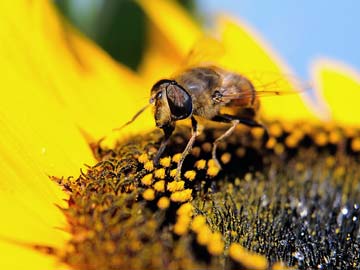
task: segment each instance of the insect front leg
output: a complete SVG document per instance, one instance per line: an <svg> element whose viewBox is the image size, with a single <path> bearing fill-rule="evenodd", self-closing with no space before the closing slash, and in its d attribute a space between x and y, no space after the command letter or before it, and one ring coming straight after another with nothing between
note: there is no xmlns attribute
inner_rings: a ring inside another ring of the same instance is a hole
<svg viewBox="0 0 360 270"><path fill-rule="evenodd" d="M177 166L176 177L175 175L175 180L180 180L181 176L181 169L184 161L186 157L190 152L197 136L199 135L198 128L198 124L195 118L193 117L191 117L192 127L192 135L187 144L185 149L182 154L179 162Z"/></svg>
<svg viewBox="0 0 360 270"><path fill-rule="evenodd" d="M175 125L168 125L164 127L162 127L162 128L164 132L164 137L158 150L158 151L155 156L153 160L155 166L157 166L159 164L159 160L165 149L175 128Z"/></svg>
<svg viewBox="0 0 360 270"><path fill-rule="evenodd" d="M268 138L268 135L267 128L262 124L254 120L250 119L237 117L232 115L224 114L223 114L215 116L213 119L210 120L225 123L231 123L232 125L228 130L214 141L212 151L212 158L220 169L222 167L221 166L216 156L216 152L218 144L224 139L230 135L232 134L236 127L239 123L246 125L250 127L260 127L264 129L265 133L264 137L266 142Z"/></svg>

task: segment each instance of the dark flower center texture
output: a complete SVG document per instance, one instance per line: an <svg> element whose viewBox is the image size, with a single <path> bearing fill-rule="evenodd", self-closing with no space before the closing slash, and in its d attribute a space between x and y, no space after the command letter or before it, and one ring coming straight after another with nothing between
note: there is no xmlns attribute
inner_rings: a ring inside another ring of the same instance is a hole
<svg viewBox="0 0 360 270"><path fill-rule="evenodd" d="M56 251L63 261L77 269L259 269L276 267L279 262L301 269L340 269L359 268L360 252L360 172L359 168L360 148L360 130L329 125L272 122L268 124L270 139L265 142L263 130L239 127L234 133L218 146L217 156L222 166L220 171L211 160L212 143L224 130L220 129L206 129L197 139L191 153L184 162L181 181L174 181L177 162L190 136L189 127L178 127L157 168L152 162L163 136L159 130L121 140L114 149L103 148L99 145L92 146L99 163L91 167L78 178L54 178L69 194L69 208L63 210L70 224L72 236L64 251ZM241 245L249 256L254 256L253 265L242 259L229 249L235 243Z"/></svg>

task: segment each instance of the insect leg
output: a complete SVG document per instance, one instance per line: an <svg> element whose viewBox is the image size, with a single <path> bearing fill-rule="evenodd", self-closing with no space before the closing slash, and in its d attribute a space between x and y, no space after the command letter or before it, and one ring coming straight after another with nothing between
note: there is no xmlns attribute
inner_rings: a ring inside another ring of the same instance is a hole
<svg viewBox="0 0 360 270"><path fill-rule="evenodd" d="M187 144L185 149L182 154L179 162L177 166L177 168L175 180L180 180L181 176L181 169L184 161L186 157L189 153L190 152L195 141L196 135L197 137L199 133L198 130L198 125L196 119L193 117L191 117L192 127L192 135Z"/></svg>
<svg viewBox="0 0 360 270"><path fill-rule="evenodd" d="M218 115L213 118L212 121L214 121L226 123L232 123L232 125L225 133L215 140L213 144L212 155L212 159L215 160L216 164L221 168L221 166L216 156L216 152L217 146L221 140L222 140L230 135L234 130L236 126L240 123L246 125L250 127L259 127L263 128L265 132L264 137L264 139L265 143L268 139L268 134L266 126L254 120L245 118L241 118L231 115L225 114L221 114L223 115Z"/></svg>
<svg viewBox="0 0 360 270"><path fill-rule="evenodd" d="M166 147L173 132L175 128L175 126L173 125L169 125L162 128L164 132L164 137L158 150L153 161L155 166L158 165L159 161L160 158L166 148Z"/></svg>

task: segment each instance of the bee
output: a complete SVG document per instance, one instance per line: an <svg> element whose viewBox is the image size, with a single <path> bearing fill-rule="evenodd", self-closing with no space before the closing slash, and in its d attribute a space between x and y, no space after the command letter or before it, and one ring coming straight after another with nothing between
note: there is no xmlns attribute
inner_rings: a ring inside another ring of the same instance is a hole
<svg viewBox="0 0 360 270"><path fill-rule="evenodd" d="M167 145L175 128L177 121L185 119L191 119L192 130L192 134L183 152L177 166L176 180L180 178L182 165L186 157L190 152L197 136L199 135L198 120L205 119L216 122L226 123L231 126L219 137L213 142L212 153L212 158L221 169L221 166L216 155L217 146L223 140L232 134L238 124L242 124L251 127L259 127L265 129L265 138L267 135L266 128L263 124L256 120L260 104L259 100L259 96L268 94L277 95L281 93L277 91L256 91L251 81L244 76L213 65L199 66L186 69L177 75L170 79L162 79L155 83L151 89L151 97L148 105L143 108L128 122L124 126L132 122L151 104L154 108L154 117L156 126L164 131L164 136L153 162L157 164ZM231 108L234 113L230 114L224 112L224 110Z"/></svg>

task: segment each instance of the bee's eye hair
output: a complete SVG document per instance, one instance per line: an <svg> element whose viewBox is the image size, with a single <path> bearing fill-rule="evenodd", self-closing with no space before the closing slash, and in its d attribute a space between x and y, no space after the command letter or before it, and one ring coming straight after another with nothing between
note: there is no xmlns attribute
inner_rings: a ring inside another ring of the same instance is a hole
<svg viewBox="0 0 360 270"><path fill-rule="evenodd" d="M192 112L192 101L191 97L188 93L184 88L177 84L171 84L166 88L166 92L168 104L171 112L172 117L176 120L184 119L190 116Z"/></svg>

